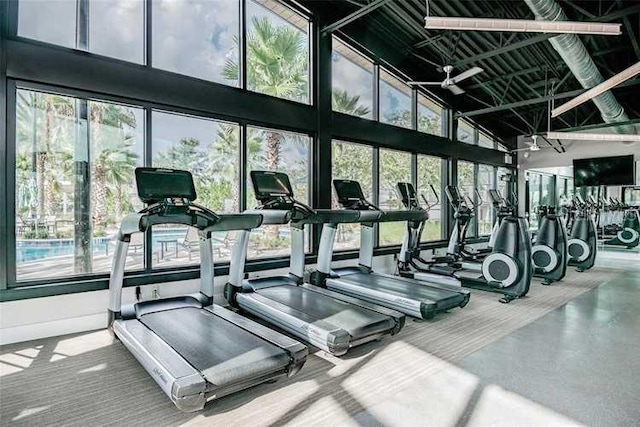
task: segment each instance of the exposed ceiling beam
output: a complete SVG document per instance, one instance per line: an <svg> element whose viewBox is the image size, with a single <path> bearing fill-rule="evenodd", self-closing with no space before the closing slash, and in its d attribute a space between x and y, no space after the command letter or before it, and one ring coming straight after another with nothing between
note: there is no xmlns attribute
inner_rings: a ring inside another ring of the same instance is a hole
<svg viewBox="0 0 640 427"><path fill-rule="evenodd" d="M468 57L453 64L455 68L482 60L483 60L515 50L537 43L545 41L559 34L542 34L535 36L526 38L526 39L492 50L490 50L474 56Z"/></svg>
<svg viewBox="0 0 640 427"><path fill-rule="evenodd" d="M625 121L621 122L603 123L588 125L573 127L569 127L560 129L556 129L556 131L569 132L585 130L590 130L601 129L618 126L640 125L640 118L638 118Z"/></svg>
<svg viewBox="0 0 640 427"><path fill-rule="evenodd" d="M366 5L362 7L354 12L339 20L332 24L325 26L322 30L322 34L325 35L336 31L348 24L364 16L387 3L392 0L374 0L373 2Z"/></svg>
<svg viewBox="0 0 640 427"><path fill-rule="evenodd" d="M577 90L551 95L505 104L498 106L461 113L454 115L455 118L476 116L481 115L488 114L500 111L509 110L526 106L542 103L552 99L557 100L576 96L585 92L587 90L582 89ZM640 79L633 80L629 80L619 85L612 89L613 90L631 86L640 85Z"/></svg>

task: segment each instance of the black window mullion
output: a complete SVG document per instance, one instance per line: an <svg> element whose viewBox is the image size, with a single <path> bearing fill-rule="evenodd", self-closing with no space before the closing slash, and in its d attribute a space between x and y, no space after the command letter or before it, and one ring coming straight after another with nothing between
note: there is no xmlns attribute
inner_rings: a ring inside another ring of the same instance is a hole
<svg viewBox="0 0 640 427"><path fill-rule="evenodd" d="M80 50L87 51L89 50L89 10L90 4L89 0L76 0L76 48Z"/></svg>
<svg viewBox="0 0 640 427"><path fill-rule="evenodd" d="M373 111L372 118L374 121L378 121L380 116L379 112L380 108L379 101L379 92L380 84L379 80L380 76L380 68L378 64L374 64L373 75Z"/></svg>
<svg viewBox="0 0 640 427"><path fill-rule="evenodd" d="M145 39L144 41L145 45L144 49L145 57L145 65L148 67L152 67L153 63L153 55L152 51L153 43L153 0L145 0L145 17L144 21L145 27Z"/></svg>
<svg viewBox="0 0 640 427"><path fill-rule="evenodd" d="M13 37L17 36L18 26L18 18L19 0L7 0L9 1L0 2L0 16L4 17L3 21L0 25L2 26L2 33L0 33L0 37L4 37L6 36Z"/></svg>
<svg viewBox="0 0 640 427"><path fill-rule="evenodd" d="M0 214L5 217L0 220L0 240L6 244L0 244L0 289L8 288L16 283L16 244L15 227L15 164L16 146L16 84L10 80L6 86L6 105L0 103L0 111L6 111L6 123L3 119L0 129L6 126L0 137L3 147L0 147L0 165L6 165L5 171L0 178L0 194L4 194L5 205ZM6 78L4 73L0 77L0 81L4 82ZM2 84L2 91L6 85Z"/></svg>
<svg viewBox="0 0 640 427"><path fill-rule="evenodd" d="M372 175L372 190L373 204L377 206L379 203L379 183L380 179L379 174L379 147L373 147ZM374 230L374 238L375 246L379 248L379 224L376 224Z"/></svg>
<svg viewBox="0 0 640 427"><path fill-rule="evenodd" d="M412 123L411 128L413 130L418 130L418 95L417 88L416 90L415 88L411 90L411 121Z"/></svg>
<svg viewBox="0 0 640 427"><path fill-rule="evenodd" d="M246 208L247 204L246 201L247 191L246 187L247 179L248 159L247 152L247 130L246 125L240 125L240 163L239 174L238 179L240 180L239 191L239 209L242 213Z"/></svg>
<svg viewBox="0 0 640 427"><path fill-rule="evenodd" d="M150 106L145 108L145 121L143 162L144 166L149 167L153 166L153 132L152 128L153 120L153 110ZM148 273L153 269L152 261L152 237L153 229L151 228L145 233L144 240L145 245L144 248L144 270Z"/></svg>
<svg viewBox="0 0 640 427"><path fill-rule="evenodd" d="M410 165L411 171L411 182L416 190L417 191L419 191L418 186L417 180L418 176L418 154L416 153L412 153L411 156L411 167Z"/></svg>
<svg viewBox="0 0 640 427"><path fill-rule="evenodd" d="M247 58L247 53L246 44L248 38L247 35L246 8L246 0L239 0L240 16L239 42L240 52L240 63L238 68L240 75L240 80L239 84L241 89L247 89L247 74L246 70Z"/></svg>

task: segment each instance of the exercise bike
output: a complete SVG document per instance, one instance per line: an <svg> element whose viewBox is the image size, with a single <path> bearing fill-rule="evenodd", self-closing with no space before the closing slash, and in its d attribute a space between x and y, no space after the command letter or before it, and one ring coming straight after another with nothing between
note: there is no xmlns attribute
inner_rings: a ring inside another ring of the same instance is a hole
<svg viewBox="0 0 640 427"><path fill-rule="evenodd" d="M604 241L603 245L621 246L630 249L640 245L640 212L637 208L633 208L617 200L613 199L610 208L622 216L621 226L614 229L615 237Z"/></svg>

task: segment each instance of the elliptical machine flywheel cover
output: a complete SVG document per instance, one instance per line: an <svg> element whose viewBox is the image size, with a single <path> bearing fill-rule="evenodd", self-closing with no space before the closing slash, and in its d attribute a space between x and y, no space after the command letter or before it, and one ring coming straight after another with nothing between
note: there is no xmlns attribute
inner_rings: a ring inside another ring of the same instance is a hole
<svg viewBox="0 0 640 427"><path fill-rule="evenodd" d="M552 271L558 264L558 256L556 252L550 247L545 245L534 245L532 248L532 261L536 269L540 269L545 273Z"/></svg>
<svg viewBox="0 0 640 427"><path fill-rule="evenodd" d="M590 254L590 250L588 245L584 240L574 238L569 240L567 244L568 252L569 256L573 259L578 262L582 262L588 258Z"/></svg>
<svg viewBox="0 0 640 427"><path fill-rule="evenodd" d="M502 288L508 287L515 283L518 278L519 269L515 260L506 254L495 252L488 255L482 263L482 273L485 279L489 282L498 282Z"/></svg>
<svg viewBox="0 0 640 427"><path fill-rule="evenodd" d="M633 243L638 240L639 234L636 230L627 227L623 230L619 232L617 236L620 241L621 242L627 244Z"/></svg>

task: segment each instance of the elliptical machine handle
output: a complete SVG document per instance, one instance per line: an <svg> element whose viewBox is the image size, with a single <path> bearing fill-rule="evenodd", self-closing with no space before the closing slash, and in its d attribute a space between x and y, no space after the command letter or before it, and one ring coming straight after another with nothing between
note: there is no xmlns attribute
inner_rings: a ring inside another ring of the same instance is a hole
<svg viewBox="0 0 640 427"><path fill-rule="evenodd" d="M434 194L436 200L435 203L429 203L428 199L426 197L422 192L421 194L421 198L422 198L424 202L426 207L425 211L430 211L431 208L438 205L440 203L440 199L433 185L429 184L433 194Z"/></svg>

